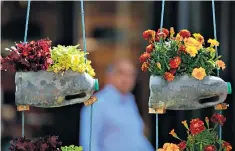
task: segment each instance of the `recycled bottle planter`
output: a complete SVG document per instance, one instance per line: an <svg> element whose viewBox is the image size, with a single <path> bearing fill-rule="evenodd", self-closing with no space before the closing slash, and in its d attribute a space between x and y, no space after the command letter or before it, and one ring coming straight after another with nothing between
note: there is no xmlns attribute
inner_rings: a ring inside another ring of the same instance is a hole
<svg viewBox="0 0 235 151"><path fill-rule="evenodd" d="M16 88L15 97L15 101L16 105L28 105L37 107L48 108L58 107L75 104L84 102L88 100L99 87L98 79L94 79L86 73L82 73L74 72L69 70L62 74L56 74L53 72L42 71L34 72L16 72L15 79Z"/></svg>
<svg viewBox="0 0 235 151"><path fill-rule="evenodd" d="M232 94L231 84L222 80L221 78L213 76L207 76L202 80L198 80L193 77L187 75L176 77L172 82L167 82L163 77L157 76L150 76L150 89L149 108L156 109L162 108L166 109L175 110L192 110L209 107L214 106L225 101L227 94Z"/></svg>

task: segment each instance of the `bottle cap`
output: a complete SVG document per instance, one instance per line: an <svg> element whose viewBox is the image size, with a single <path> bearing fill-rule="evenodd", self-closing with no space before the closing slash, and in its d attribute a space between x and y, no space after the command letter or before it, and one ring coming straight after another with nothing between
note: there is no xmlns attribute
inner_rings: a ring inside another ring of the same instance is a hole
<svg viewBox="0 0 235 151"><path fill-rule="evenodd" d="M93 79L95 80L94 83L94 90L97 91L99 90L99 84L98 79Z"/></svg>
<svg viewBox="0 0 235 151"><path fill-rule="evenodd" d="M232 87L230 82L225 82L227 83L228 93L228 94L232 94Z"/></svg>

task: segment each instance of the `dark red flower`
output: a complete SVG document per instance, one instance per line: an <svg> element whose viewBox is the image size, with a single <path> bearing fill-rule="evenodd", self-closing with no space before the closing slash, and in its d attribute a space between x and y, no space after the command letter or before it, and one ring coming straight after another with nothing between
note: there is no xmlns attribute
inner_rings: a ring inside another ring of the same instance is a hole
<svg viewBox="0 0 235 151"><path fill-rule="evenodd" d="M170 58L169 64L171 69L172 68L173 69L178 68L181 63L181 59L178 55L177 57L175 57L171 59Z"/></svg>
<svg viewBox="0 0 235 151"><path fill-rule="evenodd" d="M226 119L223 115L216 113L211 117L211 121L216 124L223 125L225 123Z"/></svg>
<svg viewBox="0 0 235 151"><path fill-rule="evenodd" d="M215 146L213 145L208 145L204 147L204 151L216 151L217 150Z"/></svg>
<svg viewBox="0 0 235 151"><path fill-rule="evenodd" d="M161 33L161 29L158 29L157 35L160 37L162 37L164 39L169 36L169 30L168 30L164 28L162 28L162 32Z"/></svg>
<svg viewBox="0 0 235 151"><path fill-rule="evenodd" d="M154 30L147 30L143 32L143 37L145 40L149 40L150 43L154 41L155 41L156 33Z"/></svg>
<svg viewBox="0 0 235 151"><path fill-rule="evenodd" d="M191 34L188 30L184 29L182 30L180 30L179 35L184 38L188 38L192 35Z"/></svg>
<svg viewBox="0 0 235 151"><path fill-rule="evenodd" d="M200 133L205 130L204 122L198 118L191 120L190 123L190 130L191 134L195 135Z"/></svg>
<svg viewBox="0 0 235 151"><path fill-rule="evenodd" d="M186 147L187 146L185 141L183 141L179 143L178 146L180 149L180 150L184 150Z"/></svg>
<svg viewBox="0 0 235 151"><path fill-rule="evenodd" d="M186 52L186 47L183 45L182 44L179 48L179 51L182 52Z"/></svg>
<svg viewBox="0 0 235 151"><path fill-rule="evenodd" d="M139 57L139 61L142 63L148 61L146 60L150 58L150 54L146 52L145 52Z"/></svg>

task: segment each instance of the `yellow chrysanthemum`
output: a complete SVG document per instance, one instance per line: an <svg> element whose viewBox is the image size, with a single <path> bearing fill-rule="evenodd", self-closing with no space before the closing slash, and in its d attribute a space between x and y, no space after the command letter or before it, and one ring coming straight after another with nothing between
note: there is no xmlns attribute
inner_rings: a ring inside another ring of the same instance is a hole
<svg viewBox="0 0 235 151"><path fill-rule="evenodd" d="M193 77L199 80L205 79L203 78L206 77L206 73L204 68L200 67L201 68L194 68L192 74Z"/></svg>
<svg viewBox="0 0 235 151"><path fill-rule="evenodd" d="M176 36L176 39L174 39L178 42L182 41L183 39L183 37L179 35L179 32Z"/></svg>
<svg viewBox="0 0 235 151"><path fill-rule="evenodd" d="M201 49L202 47L202 43L201 43L195 39L191 37L187 38L186 39L185 37L184 42L186 48L189 47L195 47L197 51Z"/></svg>
<svg viewBox="0 0 235 151"><path fill-rule="evenodd" d="M196 48L196 47L191 46L187 46L185 50L191 57L195 57L196 55L197 53L198 55L198 52Z"/></svg>
<svg viewBox="0 0 235 151"><path fill-rule="evenodd" d="M210 47L219 46L219 42L217 40L213 39L210 39L206 42L210 43Z"/></svg>

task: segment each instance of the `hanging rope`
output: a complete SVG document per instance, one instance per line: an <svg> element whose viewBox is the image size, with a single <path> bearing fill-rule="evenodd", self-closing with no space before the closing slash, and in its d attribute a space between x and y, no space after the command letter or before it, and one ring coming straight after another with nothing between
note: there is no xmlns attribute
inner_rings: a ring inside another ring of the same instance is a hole
<svg viewBox="0 0 235 151"><path fill-rule="evenodd" d="M26 17L25 29L24 38L24 43L28 42L27 41L27 37L28 27L29 18L30 8L30 0L28 0L27 10ZM24 134L24 130L25 120L24 111L22 111L22 137L26 136Z"/></svg>
<svg viewBox="0 0 235 151"><path fill-rule="evenodd" d="M216 22L215 9L215 4L214 0L212 0L212 9L213 21L213 25L214 39L217 40L216 26ZM218 128L219 139L222 139L222 127L220 124ZM218 57L218 53L217 46L215 46L216 53L216 57ZM219 73L219 69L217 69L217 76L219 77L220 76ZM220 110L219 113L222 114L222 110Z"/></svg>
<svg viewBox="0 0 235 151"><path fill-rule="evenodd" d="M85 28L84 13L84 9L83 0L81 0L81 13L82 17L81 15L82 19L82 28L83 38L84 52L86 53L86 41L85 32ZM93 114L93 103L90 107L90 130L89 145L89 151L91 151L92 134L92 128ZM85 54L85 56L86 59L86 56ZM84 60L87 61L85 60L87 59Z"/></svg>
<svg viewBox="0 0 235 151"><path fill-rule="evenodd" d="M163 25L164 13L165 0L162 0L161 15L160 28L160 32L162 32ZM158 122L158 114L156 114L156 149L158 149L159 143L158 134L159 132L158 127L159 129ZM161 43L163 43L162 37L160 40Z"/></svg>

